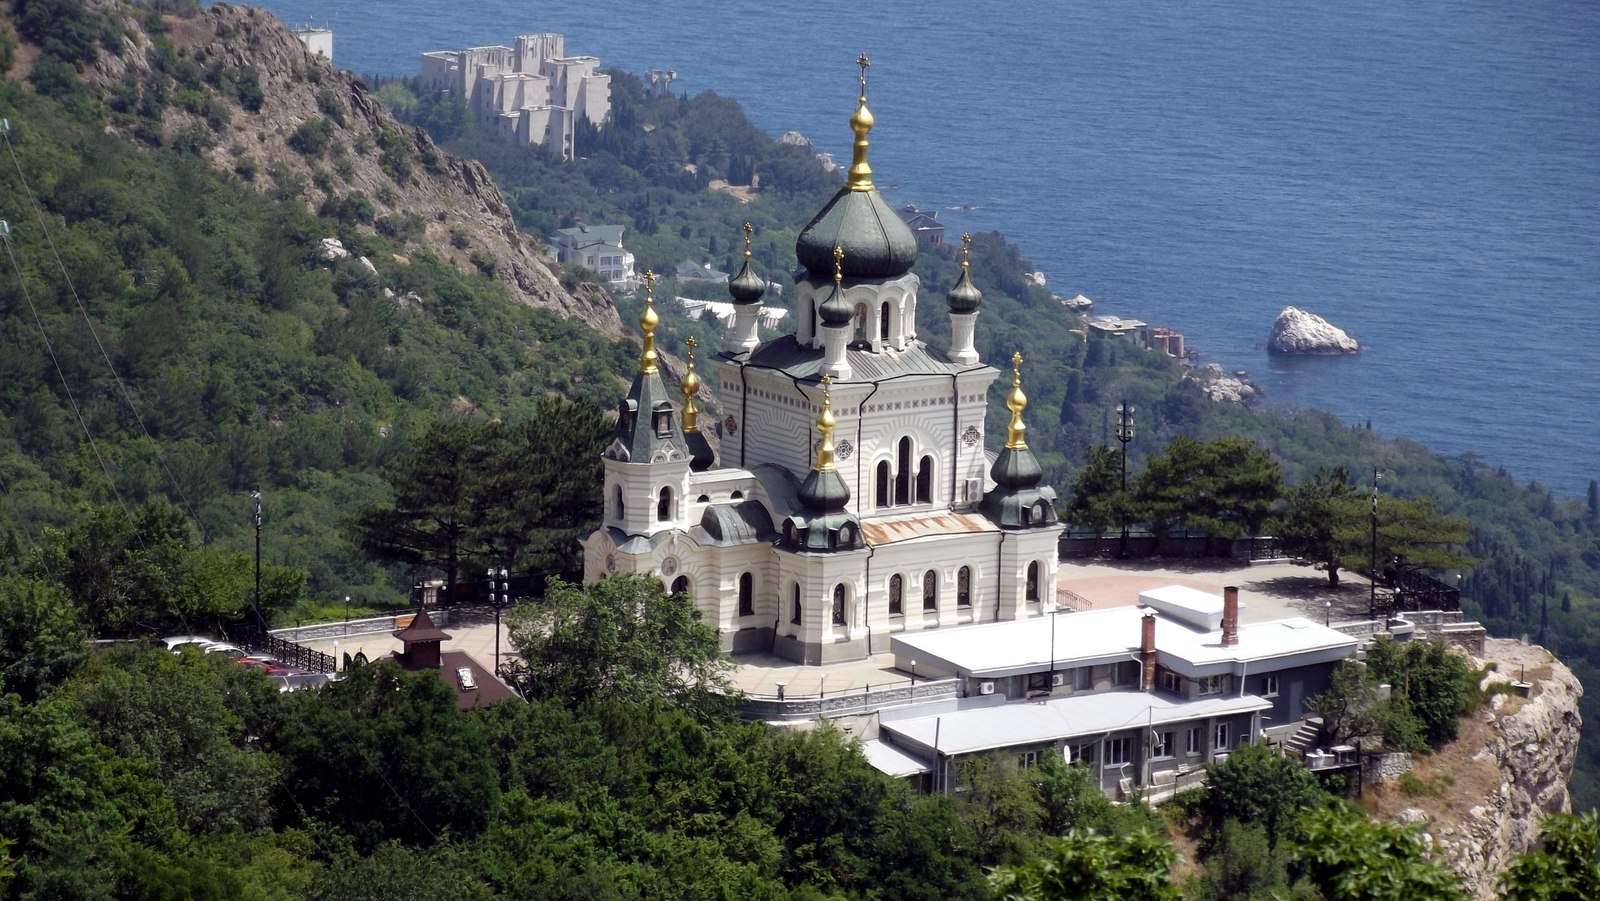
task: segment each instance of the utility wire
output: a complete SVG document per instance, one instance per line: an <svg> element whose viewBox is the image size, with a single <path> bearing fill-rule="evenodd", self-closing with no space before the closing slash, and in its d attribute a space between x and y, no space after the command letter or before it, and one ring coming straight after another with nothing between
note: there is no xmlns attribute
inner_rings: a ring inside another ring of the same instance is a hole
<svg viewBox="0 0 1600 901"><path fill-rule="evenodd" d="M38 220L40 227L65 282L105 363L142 432L153 448L158 462L182 505L201 534L202 541L209 541L205 529L174 475L168 466L160 445L152 436L126 384L118 372L94 324L65 267L42 210L29 184L12 140L9 120L0 120L0 133L4 139L20 181Z"/></svg>

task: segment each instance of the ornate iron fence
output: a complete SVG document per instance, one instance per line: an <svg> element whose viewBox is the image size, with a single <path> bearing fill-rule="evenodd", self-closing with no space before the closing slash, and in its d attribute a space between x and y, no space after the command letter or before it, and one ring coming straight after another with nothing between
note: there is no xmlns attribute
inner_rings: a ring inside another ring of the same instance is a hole
<svg viewBox="0 0 1600 901"><path fill-rule="evenodd" d="M229 637L232 642L253 651L269 654L285 664L308 672L333 673L337 671L337 660L332 656L272 635L260 626L252 624L241 624L230 630Z"/></svg>

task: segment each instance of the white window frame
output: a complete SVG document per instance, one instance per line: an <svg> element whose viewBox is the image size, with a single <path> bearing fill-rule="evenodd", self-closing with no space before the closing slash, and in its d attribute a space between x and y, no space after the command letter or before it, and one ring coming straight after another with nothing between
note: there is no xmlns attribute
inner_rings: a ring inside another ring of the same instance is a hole
<svg viewBox="0 0 1600 901"><path fill-rule="evenodd" d="M1174 756L1175 732L1170 730L1153 732L1154 740L1151 751L1152 758L1161 759L1169 759Z"/></svg>
<svg viewBox="0 0 1600 901"><path fill-rule="evenodd" d="M1126 736L1119 738L1108 738L1104 741L1103 758L1103 765L1107 767L1114 767L1132 763L1132 740Z"/></svg>
<svg viewBox="0 0 1600 901"><path fill-rule="evenodd" d="M1220 752L1230 750L1231 727L1231 723L1225 721L1216 723L1213 732L1213 748L1214 752Z"/></svg>
<svg viewBox="0 0 1600 901"><path fill-rule="evenodd" d="M1184 691L1183 685L1184 681L1183 677L1177 672L1167 669L1162 669L1160 673L1160 688L1178 695L1182 695Z"/></svg>
<svg viewBox="0 0 1600 901"><path fill-rule="evenodd" d="M1196 696L1208 696L1222 694L1226 686L1227 674L1214 675L1201 677L1196 680Z"/></svg>
<svg viewBox="0 0 1600 901"><path fill-rule="evenodd" d="M1022 751L1018 756L1018 764L1020 769L1030 769L1038 765L1039 759L1039 752L1036 750Z"/></svg>
<svg viewBox="0 0 1600 901"><path fill-rule="evenodd" d="M1274 674L1262 676L1262 696L1268 698L1278 697L1280 690L1279 675Z"/></svg>
<svg viewBox="0 0 1600 901"><path fill-rule="evenodd" d="M1203 735L1203 727L1199 726L1191 726L1186 733L1186 754L1189 756L1201 756L1204 750Z"/></svg>

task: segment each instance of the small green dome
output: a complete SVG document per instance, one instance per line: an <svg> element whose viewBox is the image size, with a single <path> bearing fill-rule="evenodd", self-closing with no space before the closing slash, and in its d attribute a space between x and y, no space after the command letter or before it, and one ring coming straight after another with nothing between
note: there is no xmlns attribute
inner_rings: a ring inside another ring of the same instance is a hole
<svg viewBox="0 0 1600 901"><path fill-rule="evenodd" d="M980 307L982 299L982 294L972 282L969 271L964 267L957 282L946 295L949 312L961 314L976 312Z"/></svg>
<svg viewBox="0 0 1600 901"><path fill-rule="evenodd" d="M739 272L729 282L728 290L735 304L745 305L759 303L766 292L767 286L765 280L755 274L752 269L750 261L747 255Z"/></svg>
<svg viewBox="0 0 1600 901"><path fill-rule="evenodd" d="M835 283L828 298L821 303L818 312L825 325L840 326L849 324L854 313L844 298L842 286Z"/></svg>
<svg viewBox="0 0 1600 901"><path fill-rule="evenodd" d="M795 244L798 261L817 279L831 279L834 275L834 247L840 247L844 251L843 278L852 280L897 278L910 271L918 254L915 236L906 224L874 190L855 190L846 184L802 231Z"/></svg>

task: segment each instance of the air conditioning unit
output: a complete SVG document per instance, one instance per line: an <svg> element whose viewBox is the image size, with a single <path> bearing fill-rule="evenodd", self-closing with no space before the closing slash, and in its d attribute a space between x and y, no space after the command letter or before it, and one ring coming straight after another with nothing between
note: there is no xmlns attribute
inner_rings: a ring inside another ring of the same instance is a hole
<svg viewBox="0 0 1600 901"><path fill-rule="evenodd" d="M1065 674L1061 673L1055 673L1051 675L1051 685L1054 687L1062 687L1065 683Z"/></svg>
<svg viewBox="0 0 1600 901"><path fill-rule="evenodd" d="M986 681L979 683L979 691L980 695L992 695L995 689L995 685L993 681Z"/></svg>
<svg viewBox="0 0 1600 901"><path fill-rule="evenodd" d="M966 481L966 501L971 504L977 504L982 501L983 493L983 480L980 478L968 478Z"/></svg>

